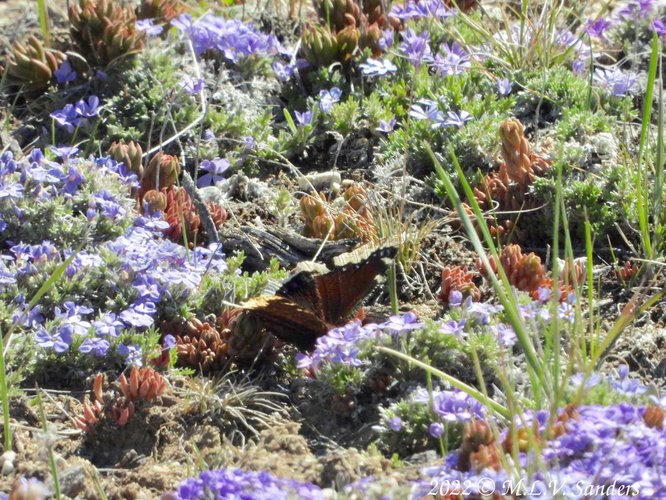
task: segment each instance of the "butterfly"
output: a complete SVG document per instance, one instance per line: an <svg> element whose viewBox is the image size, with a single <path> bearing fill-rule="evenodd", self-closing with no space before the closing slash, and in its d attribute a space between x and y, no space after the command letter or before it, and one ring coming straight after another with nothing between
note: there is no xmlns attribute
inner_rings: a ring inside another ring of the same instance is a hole
<svg viewBox="0 0 666 500"><path fill-rule="evenodd" d="M323 272L312 269L301 270L284 282L274 295L266 295L251 299L240 306L243 310L250 311L263 327L278 338L303 350L312 350L318 338L324 335L332 328L346 324L352 318L364 299L382 280L397 253L396 246L387 246L377 249L367 250L363 248L333 258L333 269Z"/></svg>

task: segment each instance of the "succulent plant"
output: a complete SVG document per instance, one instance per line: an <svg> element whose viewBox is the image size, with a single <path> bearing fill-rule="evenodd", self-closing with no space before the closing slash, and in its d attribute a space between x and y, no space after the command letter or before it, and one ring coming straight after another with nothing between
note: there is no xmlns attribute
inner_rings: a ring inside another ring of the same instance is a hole
<svg viewBox="0 0 666 500"><path fill-rule="evenodd" d="M310 27L304 31L301 42L302 54L312 66L326 66L337 61L343 62L349 60L358 48L369 47L376 56L381 52L378 43L382 35L382 29L386 23L386 19L382 2L375 0L362 3L363 7L354 0L321 0L315 2L315 8L323 24Z"/></svg>
<svg viewBox="0 0 666 500"><path fill-rule="evenodd" d="M128 57L143 49L145 35L136 28L136 15L130 7L123 7L112 0L80 0L71 4L69 8L70 33L73 41L81 54L93 65L106 66L124 57Z"/></svg>
<svg viewBox="0 0 666 500"><path fill-rule="evenodd" d="M40 40L31 35L23 45L18 41L14 43L4 67L0 67L0 76L5 76L5 85L9 87L16 87L28 92L36 92L45 90L53 79L55 71L66 59L66 55L59 51L45 48Z"/></svg>
<svg viewBox="0 0 666 500"><path fill-rule="evenodd" d="M478 186L474 188L474 195L482 210L491 210L496 208L500 211L511 211L516 212L536 207L535 200L531 199L529 189L536 177L544 175L550 167L550 162L542 157L532 152L532 148L524 135L524 127L518 120L511 118L504 121L501 125L499 131L502 142L502 154L504 161L500 166L498 172L486 175ZM517 230L513 219L496 220L489 218L492 233L501 236Z"/></svg>
<svg viewBox="0 0 666 500"><path fill-rule="evenodd" d="M627 260L623 267L616 269L616 275L624 282L630 281L633 278L639 274L640 268L639 266L633 263L629 260Z"/></svg>
<svg viewBox="0 0 666 500"><path fill-rule="evenodd" d="M119 427L124 427L138 409L153 401L163 393L167 385L166 379L160 374L149 367L139 368L133 366L128 380L124 373L119 377L117 387L105 395L103 388L105 377L100 373L93 380L93 393L94 399L90 402L84 402L83 415L76 417L75 422L76 426L86 432L90 432L99 424L105 421L110 422Z"/></svg>
<svg viewBox="0 0 666 500"><path fill-rule="evenodd" d="M160 23L165 23L169 22L180 14L185 11L185 5L179 0L143 0L136 9L136 14L138 19L152 19Z"/></svg>
<svg viewBox="0 0 666 500"><path fill-rule="evenodd" d="M481 471L488 468L498 471L502 468L500 457L502 452L495 440L493 432L488 424L482 421L471 421L465 423L463 429L463 437L461 446L458 452L458 459L457 468L462 471L468 471L470 470Z"/></svg>
<svg viewBox="0 0 666 500"><path fill-rule="evenodd" d="M199 234L201 227L201 220L197 209L194 205L185 188L172 186L161 190L160 194L164 194L166 202L166 206L163 210L164 214L164 219L168 222L170 227L165 231L165 235L174 241L180 242L183 241L183 226L185 229L185 233L188 242L192 247L195 237ZM214 203L205 203L216 227L220 226L227 220L227 213L222 207ZM163 199L159 197L160 205Z"/></svg>
<svg viewBox="0 0 666 500"><path fill-rule="evenodd" d="M546 280L546 271L539 258L534 252L524 255L520 246L516 244L504 246L499 257L499 262L507 276L510 284L519 290L528 292L532 292L536 291L543 286ZM497 274L498 270L498 264L495 259L490 259L490 264L493 271ZM479 259L477 266L482 273L485 274L485 268Z"/></svg>
<svg viewBox="0 0 666 500"><path fill-rule="evenodd" d="M373 239L376 235L376 229L373 218L368 206L368 198L367 191L360 184L352 183L343 193L344 208L340 210L327 201L325 196L321 193L316 193L312 195L305 195L300 202L301 210L305 220L305 230L306 236L323 239L335 240L358 237L365 240Z"/></svg>
<svg viewBox="0 0 666 500"><path fill-rule="evenodd" d="M301 50L304 58L312 65L316 67L327 66L338 60L340 50L336 34L332 32L328 26L313 26L306 29L303 33L301 41Z"/></svg>
<svg viewBox="0 0 666 500"><path fill-rule="evenodd" d="M448 303L451 291L457 291L463 294L463 298L470 297L475 301L479 301L481 297L481 293L473 280L473 274L464 266L446 266L442 271L442 278L441 291L438 297L441 302Z"/></svg>
<svg viewBox="0 0 666 500"><path fill-rule="evenodd" d="M107 152L115 161L122 162L141 180L143 176L143 169L142 158L143 152L141 147L137 142L133 141L126 143L122 141L117 141L112 143Z"/></svg>
<svg viewBox="0 0 666 500"><path fill-rule="evenodd" d="M178 356L177 366L193 368L202 373L207 373L225 368L230 361L229 350L229 340L232 334L228 328L218 329L206 322L202 322L195 318L187 321L163 323L161 327L163 334L173 334L176 339L176 348Z"/></svg>
<svg viewBox="0 0 666 500"><path fill-rule="evenodd" d="M659 406L652 405L648 405L645 410L643 417L644 421L647 427L663 430L664 424L664 418L666 414L663 408Z"/></svg>
<svg viewBox="0 0 666 500"><path fill-rule="evenodd" d="M145 170L141 182L141 189L139 193L141 197L149 190L155 190L159 191L165 188L169 188L175 184L180 174L180 165L177 157L159 152L152 157Z"/></svg>

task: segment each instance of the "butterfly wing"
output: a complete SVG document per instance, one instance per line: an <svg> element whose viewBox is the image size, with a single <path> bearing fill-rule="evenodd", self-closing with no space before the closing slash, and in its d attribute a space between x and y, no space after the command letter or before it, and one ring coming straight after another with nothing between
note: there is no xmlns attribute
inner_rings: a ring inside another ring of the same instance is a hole
<svg viewBox="0 0 666 500"><path fill-rule="evenodd" d="M287 299L321 319L323 319L323 309L322 298L318 289L314 273L308 270L304 270L297 273L283 283L281 287L276 291L276 295Z"/></svg>
<svg viewBox="0 0 666 500"><path fill-rule="evenodd" d="M367 256L350 252L344 261L338 257L337 266L332 272L313 277L320 297L320 302L323 314L322 318L328 325L340 325L346 322L360 305L365 298L382 280L390 264L397 253L397 247L389 246L375 250Z"/></svg>
<svg viewBox="0 0 666 500"><path fill-rule="evenodd" d="M310 310L292 301L288 298L277 295L271 296L261 296L250 300L241 305L240 308L248 310L260 321L261 325L278 338L303 350L309 350L313 349L317 338L326 334L330 327Z"/></svg>

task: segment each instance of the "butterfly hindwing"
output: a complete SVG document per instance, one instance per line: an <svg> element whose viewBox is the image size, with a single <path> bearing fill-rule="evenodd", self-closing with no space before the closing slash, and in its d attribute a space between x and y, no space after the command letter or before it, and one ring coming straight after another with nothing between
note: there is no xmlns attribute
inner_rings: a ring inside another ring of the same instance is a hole
<svg viewBox="0 0 666 500"><path fill-rule="evenodd" d="M249 300L240 307L251 311L256 318L260 319L262 325L279 339L292 344L301 349L308 350L313 349L316 339L328 332L328 325L309 310L284 297L276 295L272 296L264 296Z"/></svg>

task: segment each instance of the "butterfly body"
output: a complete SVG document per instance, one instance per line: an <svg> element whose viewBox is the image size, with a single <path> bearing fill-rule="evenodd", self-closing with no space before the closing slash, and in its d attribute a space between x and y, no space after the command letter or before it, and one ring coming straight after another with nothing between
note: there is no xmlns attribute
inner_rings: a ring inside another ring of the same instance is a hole
<svg viewBox="0 0 666 500"><path fill-rule="evenodd" d="M336 258L333 269L323 274L312 270L300 270L285 282L273 295L262 296L249 300L240 306L275 336L304 350L313 349L318 338L326 334L330 329L344 324L351 320L365 298L382 280L398 250L393 246L388 246L369 252L351 252L345 256Z"/></svg>

